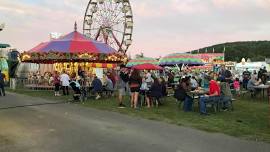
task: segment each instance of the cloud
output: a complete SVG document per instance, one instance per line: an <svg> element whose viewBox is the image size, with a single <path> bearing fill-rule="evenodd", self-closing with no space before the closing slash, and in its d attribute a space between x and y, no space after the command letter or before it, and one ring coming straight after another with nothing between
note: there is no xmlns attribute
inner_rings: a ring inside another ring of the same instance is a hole
<svg viewBox="0 0 270 152"><path fill-rule="evenodd" d="M256 2L257 6L258 6L265 9L269 10L270 8L270 0L257 0Z"/></svg>
<svg viewBox="0 0 270 152"><path fill-rule="evenodd" d="M137 17L151 18L155 17L153 18L163 17L167 15L168 15L169 11L167 11L170 9L166 7L166 2L164 1L155 1L155 2L152 0L137 0L140 2L131 2L133 9L134 15L139 16Z"/></svg>
<svg viewBox="0 0 270 152"><path fill-rule="evenodd" d="M212 2L214 5L215 6L221 8L231 7L235 7L244 6L243 3L245 3L245 0L212 0Z"/></svg>
<svg viewBox="0 0 270 152"><path fill-rule="evenodd" d="M171 11L177 13L182 14L186 14L203 13L208 12L208 10L209 10L207 5L207 1L195 0L191 0L187 1L183 0L171 0L170 2L169 0L170 6L172 8L169 8Z"/></svg>

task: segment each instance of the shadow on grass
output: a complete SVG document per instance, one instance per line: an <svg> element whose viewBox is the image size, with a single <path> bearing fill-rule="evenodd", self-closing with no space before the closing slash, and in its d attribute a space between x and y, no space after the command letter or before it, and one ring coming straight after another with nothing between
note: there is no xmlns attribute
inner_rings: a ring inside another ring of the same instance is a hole
<svg viewBox="0 0 270 152"><path fill-rule="evenodd" d="M60 102L54 103L56 102L51 103L50 102L46 103L32 104L21 105L6 107L1 107L0 110L5 110L19 108L31 107L38 106L51 105L62 104L69 103L67 102Z"/></svg>

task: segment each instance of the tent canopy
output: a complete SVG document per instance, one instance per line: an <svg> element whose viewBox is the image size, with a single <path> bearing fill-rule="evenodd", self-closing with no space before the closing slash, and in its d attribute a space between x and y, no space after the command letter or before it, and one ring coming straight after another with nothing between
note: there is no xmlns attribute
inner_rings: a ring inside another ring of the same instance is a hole
<svg viewBox="0 0 270 152"><path fill-rule="evenodd" d="M142 70L163 70L163 68L157 65L152 64L148 63L143 64L137 65L132 67L133 69Z"/></svg>
<svg viewBox="0 0 270 152"><path fill-rule="evenodd" d="M192 54L180 53L173 53L175 54L170 54L160 59L159 64L163 66L169 66L181 64L192 65L204 65L203 61L196 55Z"/></svg>
<svg viewBox="0 0 270 152"><path fill-rule="evenodd" d="M113 49L113 48L106 44L88 38L82 34L76 31L74 31L58 39L47 42L40 43L40 44L28 51L31 52L35 52L42 53L42 52L46 53L50 52L67 53L101 53L108 54L117 52Z"/></svg>
<svg viewBox="0 0 270 152"><path fill-rule="evenodd" d="M137 65L148 63L156 65L160 64L157 62L159 61L153 58L146 57L142 57L140 58L133 59L128 62L126 66L129 67L131 67Z"/></svg>
<svg viewBox="0 0 270 152"><path fill-rule="evenodd" d="M125 54L120 53L116 51L111 47L105 43L99 42L88 38L82 34L78 32L75 27L75 31L68 34L58 39L53 40L48 42L43 42L38 45L30 50L21 54L21 58L22 62L39 63L44 63L49 64L63 62L81 62L104 63L119 63L126 62L127 58Z"/></svg>
<svg viewBox="0 0 270 152"><path fill-rule="evenodd" d="M6 48L11 46L8 44L4 44L0 43L0 48Z"/></svg>

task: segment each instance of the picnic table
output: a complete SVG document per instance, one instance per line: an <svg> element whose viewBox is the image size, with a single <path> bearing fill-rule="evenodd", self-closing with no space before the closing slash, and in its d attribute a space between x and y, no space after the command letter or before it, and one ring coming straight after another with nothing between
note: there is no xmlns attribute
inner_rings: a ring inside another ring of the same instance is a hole
<svg viewBox="0 0 270 152"><path fill-rule="evenodd" d="M268 85L260 84L262 85L254 86L255 89L262 89L262 93L264 99L265 96L265 90L269 89L270 87L270 85Z"/></svg>
<svg viewBox="0 0 270 152"><path fill-rule="evenodd" d="M209 91L210 90L201 88L193 91L191 91L187 93L192 96L192 97L194 100L196 96L197 97L199 98L201 96L209 93Z"/></svg>
<svg viewBox="0 0 270 152"><path fill-rule="evenodd" d="M23 86L28 89L35 90L54 90L54 86L44 85L32 84L27 85Z"/></svg>

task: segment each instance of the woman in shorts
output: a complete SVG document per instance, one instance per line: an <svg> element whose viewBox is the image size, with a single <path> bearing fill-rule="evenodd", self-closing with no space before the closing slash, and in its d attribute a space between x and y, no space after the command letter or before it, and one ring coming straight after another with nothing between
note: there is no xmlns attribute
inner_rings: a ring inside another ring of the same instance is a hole
<svg viewBox="0 0 270 152"><path fill-rule="evenodd" d="M131 72L129 82L131 94L131 107L133 108L137 108L138 98L140 90L141 82L142 84L142 79L138 70L135 70Z"/></svg>

